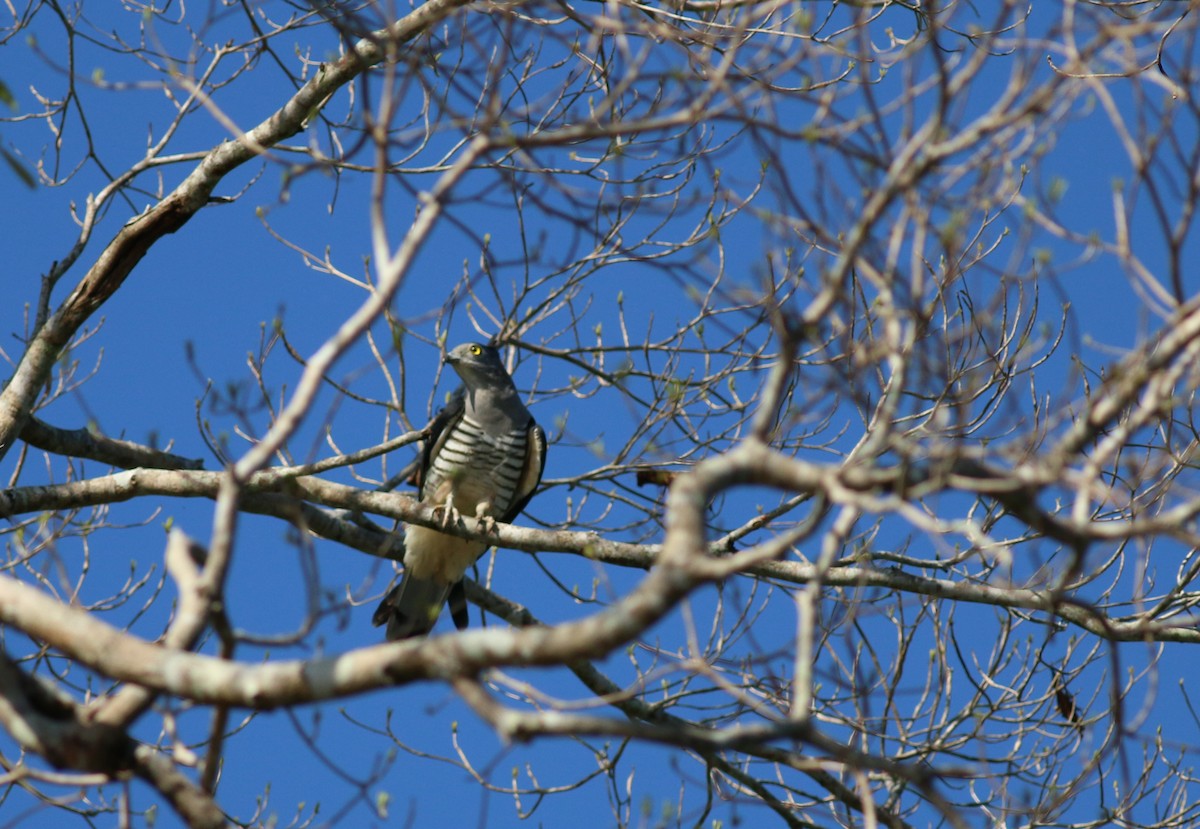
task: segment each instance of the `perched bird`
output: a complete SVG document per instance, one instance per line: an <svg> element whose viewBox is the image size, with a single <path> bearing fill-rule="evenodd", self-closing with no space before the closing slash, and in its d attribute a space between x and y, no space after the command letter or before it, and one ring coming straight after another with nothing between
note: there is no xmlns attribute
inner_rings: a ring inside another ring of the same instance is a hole
<svg viewBox="0 0 1200 829"><path fill-rule="evenodd" d="M540 481L545 462L546 437L524 405L496 348L472 342L456 346L445 358L464 383L432 423L429 436L424 443L417 478L420 500L441 512L443 528L457 522L460 514L470 515L492 526L498 520L508 524L524 509ZM429 528L409 525L405 534L404 572L400 583L387 594L373 615L374 626L386 624L386 639L397 640L427 634L432 628L449 597L455 621L460 628L466 626L466 607L462 592L462 577L489 545L484 542L455 537Z"/></svg>

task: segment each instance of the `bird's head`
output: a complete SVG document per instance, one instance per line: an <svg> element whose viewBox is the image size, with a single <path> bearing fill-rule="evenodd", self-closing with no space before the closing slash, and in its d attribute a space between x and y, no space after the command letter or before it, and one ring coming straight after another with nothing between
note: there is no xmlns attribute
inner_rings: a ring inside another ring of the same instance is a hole
<svg viewBox="0 0 1200 829"><path fill-rule="evenodd" d="M502 361L498 350L491 346L478 343L465 343L457 346L447 353L446 361L456 372L468 388L493 387L506 387L512 385L512 380Z"/></svg>

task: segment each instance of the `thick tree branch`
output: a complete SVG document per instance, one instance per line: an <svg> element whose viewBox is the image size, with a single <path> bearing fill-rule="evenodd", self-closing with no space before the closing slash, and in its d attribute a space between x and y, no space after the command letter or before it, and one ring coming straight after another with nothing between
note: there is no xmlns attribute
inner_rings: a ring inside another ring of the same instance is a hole
<svg viewBox="0 0 1200 829"><path fill-rule="evenodd" d="M63 429L52 426L31 415L20 432L20 439L36 448L61 455L92 460L123 469L130 469L142 467L164 469L201 469L204 461L197 459L190 459L150 447L97 434L87 429Z"/></svg>

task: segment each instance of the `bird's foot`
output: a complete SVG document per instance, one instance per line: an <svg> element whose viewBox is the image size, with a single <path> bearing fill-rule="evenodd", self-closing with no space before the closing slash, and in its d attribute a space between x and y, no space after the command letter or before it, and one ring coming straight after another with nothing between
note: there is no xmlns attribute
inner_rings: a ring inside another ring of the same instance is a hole
<svg viewBox="0 0 1200 829"><path fill-rule="evenodd" d="M482 504L477 509L475 518L480 522L480 531L487 535L492 535L496 534L497 520L487 511L490 505Z"/></svg>
<svg viewBox="0 0 1200 829"><path fill-rule="evenodd" d="M460 523L461 515L454 506L452 501L448 499L446 503L434 506L433 511L436 516L440 515L440 524L443 529Z"/></svg>

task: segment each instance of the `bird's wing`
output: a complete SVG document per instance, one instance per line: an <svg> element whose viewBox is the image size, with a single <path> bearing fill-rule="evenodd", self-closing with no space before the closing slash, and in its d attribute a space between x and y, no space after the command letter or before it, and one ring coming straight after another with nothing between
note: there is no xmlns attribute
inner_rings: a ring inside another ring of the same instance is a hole
<svg viewBox="0 0 1200 829"><path fill-rule="evenodd" d="M499 520L505 523L511 523L525 508L535 492L541 480L545 464L547 443L544 432L540 426L531 419L527 434L525 463L515 490L512 505Z"/></svg>
<svg viewBox="0 0 1200 829"><path fill-rule="evenodd" d="M429 436L423 443L420 465L417 471L416 483L421 500L424 500L427 494L424 489L428 471L433 461L437 457L455 426L462 419L465 409L465 390L460 386L450 397L446 404L435 416L429 427Z"/></svg>

